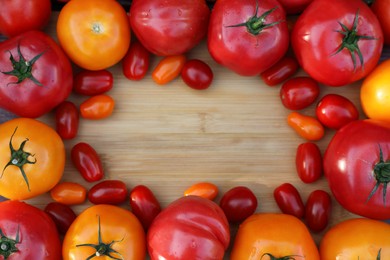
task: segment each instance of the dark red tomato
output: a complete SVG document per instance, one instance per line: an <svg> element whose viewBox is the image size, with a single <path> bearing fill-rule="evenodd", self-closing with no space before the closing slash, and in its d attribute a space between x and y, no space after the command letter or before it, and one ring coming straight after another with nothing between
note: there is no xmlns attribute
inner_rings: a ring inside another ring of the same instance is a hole
<svg viewBox="0 0 390 260"><path fill-rule="evenodd" d="M58 230L61 235L65 235L71 224L72 224L76 217L75 213L70 206L57 202L52 202L48 204L47 204L45 208L44 209L45 212L49 215L56 225Z"/></svg>
<svg viewBox="0 0 390 260"><path fill-rule="evenodd" d="M336 94L327 94L321 99L317 105L316 110L316 116L321 123L326 127L333 129L338 129L352 121L359 119L359 112L354 104L347 98L343 96Z"/></svg>
<svg viewBox="0 0 390 260"><path fill-rule="evenodd" d="M298 14L302 13L305 9L313 0L278 0L281 4L285 10L287 14Z"/></svg>
<svg viewBox="0 0 390 260"><path fill-rule="evenodd" d="M262 79L267 85L272 86L278 85L292 76L296 73L299 67L299 65L295 58L287 56L278 61L278 62L262 73L260 75Z"/></svg>
<svg viewBox="0 0 390 260"><path fill-rule="evenodd" d="M237 186L224 193L220 201L220 206L224 212L229 222L233 223L237 223L241 222L251 215L256 211L258 203L257 199L255 195L248 187L242 186Z"/></svg>
<svg viewBox="0 0 390 260"><path fill-rule="evenodd" d="M143 226L146 231L150 226L155 217L161 212L161 208L160 204L156 198L151 190L147 187L143 185L138 185L131 190L130 195L130 205L133 213L139 219Z"/></svg>
<svg viewBox="0 0 390 260"><path fill-rule="evenodd" d="M300 194L296 187L294 186L290 183L283 183L275 189L273 194L276 202L278 206L283 213L292 215L298 218L303 218L305 213L305 207Z"/></svg>
<svg viewBox="0 0 390 260"><path fill-rule="evenodd" d="M92 96L102 94L112 89L113 85L113 76L111 72L107 70L99 70L95 71L83 70L76 74L74 78L74 82L73 91L76 93L83 95Z"/></svg>
<svg viewBox="0 0 390 260"><path fill-rule="evenodd" d="M144 78L147 73L149 69L150 62L150 58L151 54L139 41L133 41L130 46L128 51L122 61L122 70L125 77L131 80L140 80Z"/></svg>
<svg viewBox="0 0 390 260"><path fill-rule="evenodd" d="M77 136L79 125L79 114L78 110L76 106L73 102L69 101L63 101L62 103L58 105L55 111L56 130L59 135L60 135L62 139L72 139Z"/></svg>
<svg viewBox="0 0 390 260"><path fill-rule="evenodd" d="M102 179L104 175L103 166L100 157L94 148L90 144L83 142L81 142L74 145L71 150L71 159L73 164L77 169L85 180L89 182L93 182L98 181Z"/></svg>
<svg viewBox="0 0 390 260"><path fill-rule="evenodd" d="M326 191L322 190L315 190L310 193L305 206L306 208L305 213L305 217L306 223L310 230L314 232L320 232L324 230L328 225L329 221L331 217L331 197Z"/></svg>
<svg viewBox="0 0 390 260"><path fill-rule="evenodd" d="M384 42L386 45L390 45L390 17L389 13L390 7L390 1L388 0L375 0L371 6L372 11L375 13L381 25L381 27L383 31L384 37Z"/></svg>
<svg viewBox="0 0 390 260"><path fill-rule="evenodd" d="M128 190L126 185L123 181L117 180L104 180L94 185L88 192L88 198L91 203L96 204L110 204L114 205L122 203L126 201L128 194Z"/></svg>
<svg viewBox="0 0 390 260"><path fill-rule="evenodd" d="M285 108L292 110L300 110L305 108L314 103L320 93L320 88L317 82L313 79L309 77L304 76L300 76L289 79L281 86L280 91L280 98Z"/></svg>
<svg viewBox="0 0 390 260"><path fill-rule="evenodd" d="M196 59L194 59L186 61L181 71L181 76L184 82L190 87L194 89L201 90L206 89L211 85L213 78L213 72L208 64L200 60Z"/></svg>
<svg viewBox="0 0 390 260"><path fill-rule="evenodd" d="M296 168L299 178L305 183L312 183L319 179L322 176L323 172L322 159L322 155L318 145L312 142L304 142L306 143L301 143L298 147L296 151Z"/></svg>
<svg viewBox="0 0 390 260"><path fill-rule="evenodd" d="M312 2L298 18L293 28L291 43L295 54L302 68L314 79L319 82L329 86L342 86L354 82L363 78L371 72L376 66L380 58L383 46L383 34L378 20L374 14L364 1L358 0L342 0L333 2L330 6L328 0L319 0Z"/></svg>
<svg viewBox="0 0 390 260"><path fill-rule="evenodd" d="M213 59L220 64L241 75L246 76L253 76L258 75L268 69L284 56L289 46L289 33L284 10L277 0L218 0L214 6L210 19L207 41L208 49Z"/></svg>

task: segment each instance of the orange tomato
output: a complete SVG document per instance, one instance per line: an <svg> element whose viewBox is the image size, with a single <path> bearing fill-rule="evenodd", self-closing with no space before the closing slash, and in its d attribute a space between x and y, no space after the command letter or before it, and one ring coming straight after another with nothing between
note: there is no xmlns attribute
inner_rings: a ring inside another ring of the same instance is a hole
<svg viewBox="0 0 390 260"><path fill-rule="evenodd" d="M96 95L89 98L80 104L80 111L81 117L88 119L101 119L109 117L112 113L114 109L115 105L115 101L114 100L111 96L104 94L99 94L101 95Z"/></svg>
<svg viewBox="0 0 390 260"><path fill-rule="evenodd" d="M79 204L83 203L86 199L87 190L85 187L78 183L72 182L61 182L56 185L50 192L51 197L57 202L67 205L72 205Z"/></svg>
<svg viewBox="0 0 390 260"><path fill-rule="evenodd" d="M215 184L207 182L200 182L191 186L185 190L184 195L184 196L188 196L193 195L202 197L210 200L214 200L218 194L218 188Z"/></svg>
<svg viewBox="0 0 390 260"><path fill-rule="evenodd" d="M186 59L185 55L175 55L171 56L167 56L161 59L157 65L152 72L152 79L158 84L162 85L166 84L179 76L183 67L185 63Z"/></svg>
<svg viewBox="0 0 390 260"><path fill-rule="evenodd" d="M325 132L325 130L322 124L314 117L309 116L296 112L292 112L288 115L287 119L288 125L294 129L298 135L299 135L305 139L311 141L315 141L319 140L324 136Z"/></svg>
<svg viewBox="0 0 390 260"><path fill-rule="evenodd" d="M89 70L98 70L105 69L119 62L126 54L131 41L131 32L128 17L123 7L116 0L71 0L61 10L57 22L57 36L60 44L68 56L76 65Z"/></svg>
<svg viewBox="0 0 390 260"><path fill-rule="evenodd" d="M42 122L35 119L25 118L18 118L7 121L0 125L0 168L2 171L0 177L0 194L8 199L21 200L28 199L49 191L59 182L62 177L65 165L65 151L64 144L61 138L54 129Z"/></svg>

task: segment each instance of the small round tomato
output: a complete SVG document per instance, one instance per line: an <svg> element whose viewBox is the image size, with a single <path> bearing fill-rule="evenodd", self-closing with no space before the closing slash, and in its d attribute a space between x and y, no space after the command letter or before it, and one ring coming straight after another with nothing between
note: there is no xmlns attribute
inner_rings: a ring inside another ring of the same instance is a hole
<svg viewBox="0 0 390 260"><path fill-rule="evenodd" d="M320 149L316 143L310 142L304 142L306 143L301 143L298 147L296 151L296 161L295 159L296 168L299 178L305 183L312 183L316 181L321 177L323 173L322 162L322 155Z"/></svg>
<svg viewBox="0 0 390 260"><path fill-rule="evenodd" d="M138 185L131 190L130 195L130 204L132 211L137 217L141 222L146 231L150 226L155 217L161 212L161 208L160 204L150 189L144 185Z"/></svg>
<svg viewBox="0 0 390 260"><path fill-rule="evenodd" d="M184 65L181 71L181 76L184 82L190 87L194 89L200 90L207 89L211 84L213 80L213 72L208 64L200 60L196 59L191 59L193 60L188 60Z"/></svg>
<svg viewBox="0 0 390 260"><path fill-rule="evenodd" d="M200 182L191 186L185 190L184 195L184 196L188 196L193 195L202 197L207 199L214 200L218 194L218 188L215 184L208 182Z"/></svg>
<svg viewBox="0 0 390 260"><path fill-rule="evenodd" d="M52 202L48 204L47 204L44 210L51 218L54 222L55 223L60 234L63 235L66 233L70 226L72 224L76 217L75 213L70 206L57 202Z"/></svg>
<svg viewBox="0 0 390 260"><path fill-rule="evenodd" d="M174 55L176 56L171 56L163 57L159 62L152 72L152 78L157 84L162 85L163 85L171 81L179 76L184 65L186 61L186 59L185 55Z"/></svg>
<svg viewBox="0 0 390 260"><path fill-rule="evenodd" d="M50 192L50 194L53 200L60 203L67 205L69 205L82 204L86 199L87 190L85 187L78 183L72 182L59 182Z"/></svg>
<svg viewBox="0 0 390 260"><path fill-rule="evenodd" d="M305 108L312 104L316 100L320 93L320 89L318 83L313 79L309 77L303 76L299 76L301 77L296 77L289 79L281 86L280 91L280 98L285 108L292 110L300 110Z"/></svg>
<svg viewBox="0 0 390 260"><path fill-rule="evenodd" d="M91 203L96 204L110 204L114 205L124 203L127 198L128 194L128 190L126 185L123 181L117 180L103 180L90 188L88 192L88 198Z"/></svg>
<svg viewBox="0 0 390 260"><path fill-rule="evenodd" d="M73 164L77 169L85 180L89 182L93 182L101 180L103 178L104 174L103 166L99 155L93 147L89 143L81 142L74 145L71 150L71 159Z"/></svg>
<svg viewBox="0 0 390 260"><path fill-rule="evenodd" d="M284 183L275 188L275 189L273 193L274 197L275 200L278 206L283 213L286 214L292 215L298 218L303 218L305 213L305 207L300 194L296 187L294 186L290 183Z"/></svg>
<svg viewBox="0 0 390 260"><path fill-rule="evenodd" d="M270 86L274 86L279 84L286 80L297 72L299 65L295 58L289 56L285 56L275 64L268 69L261 73L260 76L265 83Z"/></svg>
<svg viewBox="0 0 390 260"><path fill-rule="evenodd" d="M151 53L138 41L132 42L128 51L122 61L122 70L125 77L131 80L139 80L143 79L148 71L150 63L150 59Z"/></svg>
<svg viewBox="0 0 390 260"><path fill-rule="evenodd" d="M66 139L72 139L76 137L78 132L79 124L79 114L78 110L76 106L73 102L69 101L63 101L63 102L59 104L55 110L56 131L60 136L61 138Z"/></svg>
<svg viewBox="0 0 390 260"><path fill-rule="evenodd" d="M325 132L324 128L320 122L314 117L313 117L296 112L292 112L288 115L287 119L288 125L292 127L296 132L299 135L303 138L310 141L315 141L319 140L324 136Z"/></svg>
<svg viewBox="0 0 390 260"><path fill-rule="evenodd" d="M331 215L331 198L329 194L325 191L321 190L314 190L309 196L306 203L305 218L307 224L310 230L314 232L320 232L324 230L327 226L329 222Z"/></svg>
<svg viewBox="0 0 390 260"><path fill-rule="evenodd" d="M90 96L98 95L107 92L112 89L113 85L113 76L111 72L107 70L99 70L95 71L83 70L76 74L74 78L73 91L78 94Z"/></svg>
<svg viewBox="0 0 390 260"><path fill-rule="evenodd" d="M388 0L374 0L371 6L371 10L374 12L378 19L380 23L383 32L384 38L384 42L386 45L390 45L390 18L389 14L390 6L390 1Z"/></svg>
<svg viewBox="0 0 390 260"><path fill-rule="evenodd" d="M80 104L80 111L81 117L88 119L97 120L106 118L110 116L113 112L115 106L115 102L113 98L110 96L106 94L102 94L98 95L92 96Z"/></svg>

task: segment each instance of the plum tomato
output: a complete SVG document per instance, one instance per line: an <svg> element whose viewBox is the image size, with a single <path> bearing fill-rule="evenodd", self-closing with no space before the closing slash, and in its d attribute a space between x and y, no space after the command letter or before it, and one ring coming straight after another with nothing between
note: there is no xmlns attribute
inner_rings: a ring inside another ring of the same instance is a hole
<svg viewBox="0 0 390 260"><path fill-rule="evenodd" d="M279 84L286 80L292 76L296 73L299 67L299 65L296 59L294 58L289 56L285 56L275 64L268 69L261 73L260 76L265 83L269 86L274 86Z"/></svg>
<svg viewBox="0 0 390 260"><path fill-rule="evenodd" d="M218 188L215 184L208 182L200 182L196 183L187 188L184 193L184 196L188 196L193 195L198 196L212 200L214 200L218 194Z"/></svg>
<svg viewBox="0 0 390 260"><path fill-rule="evenodd" d="M309 141L315 141L319 140L324 137L325 131L325 130L321 123L319 122L317 118L307 115L302 114L297 112L292 112L288 115L287 120L287 122L290 127L295 130L298 135L305 139Z"/></svg>
<svg viewBox="0 0 390 260"><path fill-rule="evenodd" d="M90 97L81 103L79 108L81 117L86 119L97 120L103 119L109 117L113 113L115 105L115 101L110 95L104 94L98 94L100 95L95 95Z"/></svg>
<svg viewBox="0 0 390 260"><path fill-rule="evenodd" d="M296 217L301 219L304 217L305 211L305 207L303 201L299 192L295 186L290 183L284 183L275 188L273 193L275 201L282 212L282 213L292 215Z"/></svg>
<svg viewBox="0 0 390 260"><path fill-rule="evenodd" d="M123 181L117 180L103 180L90 188L88 192L88 198L91 203L96 204L110 204L114 205L123 203L127 199L128 193L128 189L126 185Z"/></svg>
<svg viewBox="0 0 390 260"><path fill-rule="evenodd" d="M71 152L71 160L73 164L80 173L83 178L88 182L93 182L101 180L103 178L104 174L103 166L99 155L96 151L90 144L83 142L79 142L72 147Z"/></svg>
<svg viewBox="0 0 390 260"><path fill-rule="evenodd" d="M152 78L157 84L162 85L166 84L179 76L184 65L186 61L186 56L184 55L176 55L172 56L168 56L164 57L158 62L157 66L153 69L152 74Z"/></svg>
<svg viewBox="0 0 390 260"><path fill-rule="evenodd" d="M56 225L58 230L61 235L63 235L66 233L70 226L77 216L76 214L69 205L67 205L57 202L51 202L45 206L44 211L49 215Z"/></svg>
<svg viewBox="0 0 390 260"><path fill-rule="evenodd" d="M299 76L297 77L291 78L284 82L280 89L280 98L285 108L292 110L300 110L305 108L312 104L316 100L320 93L320 89L319 85L315 80L310 77L304 76Z"/></svg>
<svg viewBox="0 0 390 260"><path fill-rule="evenodd" d="M327 227L331 217L331 198L327 191L321 190L315 190L310 193L305 206L306 208L305 213L305 217L306 223L310 230L317 233L323 231Z"/></svg>
<svg viewBox="0 0 390 260"><path fill-rule="evenodd" d="M88 70L83 70L79 72L74 76L74 80L73 91L78 94L90 96L98 95L107 92L112 89L113 85L113 76L111 72L107 70L103 69L103 70L92 71Z"/></svg>
<svg viewBox="0 0 390 260"><path fill-rule="evenodd" d="M151 53L138 41L133 41L130 46L128 51L122 61L122 70L123 74L127 79L134 80L140 80L144 78L149 69L150 63L150 59Z"/></svg>
<svg viewBox="0 0 390 260"><path fill-rule="evenodd" d="M196 59L192 59L187 61L186 61L181 71L181 77L186 84L190 87L194 89L201 90L209 88L212 82L213 78L213 72L209 65L203 61Z"/></svg>
<svg viewBox="0 0 390 260"><path fill-rule="evenodd" d="M296 152L296 161L295 159L296 168L299 178L305 183L312 183L319 179L323 175L322 160L322 155L320 149L316 143L310 142L305 142L298 145Z"/></svg>
<svg viewBox="0 0 390 260"><path fill-rule="evenodd" d="M145 230L148 230L151 224L154 219L161 211L161 207L159 202L153 193L147 186L143 185L137 185L131 190L130 195L130 203L131 209L134 215L139 219Z"/></svg>
<svg viewBox="0 0 390 260"><path fill-rule="evenodd" d="M72 205L81 204L85 202L86 198L87 190L84 186L79 183L73 182L59 182L52 190L51 188L50 194L53 200L60 203L67 205Z"/></svg>
<svg viewBox="0 0 390 260"><path fill-rule="evenodd" d="M78 132L79 126L79 113L78 109L75 104L71 101L64 101L58 105L55 110L55 114L56 130L59 135L62 139L72 139L76 137Z"/></svg>

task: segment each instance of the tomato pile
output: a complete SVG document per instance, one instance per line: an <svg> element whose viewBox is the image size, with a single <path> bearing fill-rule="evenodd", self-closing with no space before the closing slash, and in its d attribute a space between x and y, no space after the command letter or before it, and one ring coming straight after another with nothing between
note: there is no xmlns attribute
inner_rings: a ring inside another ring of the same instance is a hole
<svg viewBox="0 0 390 260"><path fill-rule="evenodd" d="M8 200L0 202L0 259L161 259L224 259L228 253L231 259L390 259L390 226L385 220L390 220L390 196L388 190L390 179L390 60L381 60L384 47L390 44L390 0L375 0L372 4L359 0L339 0L331 4L326 0L195 0L189 1L167 0L135 0L130 2L110 0L72 0L68 1L22 0L3 2L0 11L0 33L4 39L0 43L0 107L17 117L0 124L0 195ZM313 183L325 176L330 192L314 189L303 202L300 191L291 183L281 181L272 194L280 212L257 212L259 202L254 192L246 186L235 186L223 193L217 202L219 190L216 183L199 182L185 188L182 196L164 208L150 187L140 184L130 189L124 181L107 177L104 166L105 160L91 143L80 141L73 144L67 159L65 141L74 140L83 121L109 119L116 110L116 102L109 92L115 86L115 76L108 69L119 64L124 78L140 82L149 74L156 85L166 85L178 78L188 87L200 92L213 86L214 68L199 58L188 59L187 53L204 40L212 60L240 77L256 77L270 87L279 87L280 104L289 111L286 122L303 140L296 150L295 159L297 178L305 184ZM359 119L359 107L346 97L333 93L320 96L321 86L339 88L352 83L360 83L360 104L366 118ZM329 227L332 211L332 199L356 217ZM87 185L62 180L66 159L70 161ZM53 3L61 6L56 25L56 39L44 32L51 16ZM42 209L30 204L28 200L48 193L52 201ZM317 143L324 138L326 129L332 129L334 133L323 155ZM53 115L54 128L38 119L43 115ZM72 101L72 93L88 97L79 105ZM91 203L77 215L72 206ZM314 241L312 233L325 232L319 244ZM152 57L161 57L155 67L151 68ZM302 112L314 104L312 116ZM295 76L300 69L305 75Z"/></svg>

